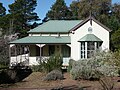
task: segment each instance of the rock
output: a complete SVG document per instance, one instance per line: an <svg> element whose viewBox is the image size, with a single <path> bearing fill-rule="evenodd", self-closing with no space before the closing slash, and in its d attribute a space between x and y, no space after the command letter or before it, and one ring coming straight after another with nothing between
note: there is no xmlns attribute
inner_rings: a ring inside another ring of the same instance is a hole
<svg viewBox="0 0 120 90"><path fill-rule="evenodd" d="M44 81L56 80L60 80L64 79L64 77L61 71L57 70L54 70L52 71L46 75L46 78L45 76Z"/></svg>

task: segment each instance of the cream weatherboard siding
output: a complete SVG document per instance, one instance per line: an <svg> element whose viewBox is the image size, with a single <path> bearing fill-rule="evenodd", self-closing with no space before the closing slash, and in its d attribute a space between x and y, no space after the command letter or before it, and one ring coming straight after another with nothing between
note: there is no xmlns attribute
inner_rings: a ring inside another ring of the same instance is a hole
<svg viewBox="0 0 120 90"><path fill-rule="evenodd" d="M71 36L71 58L75 60L79 60L80 58L80 42L78 42L79 40L80 39L86 35L87 34L89 34L88 29L90 26L92 29L92 34L93 34L99 38L103 41L101 49L104 50L106 49L109 50L109 32L105 29L92 20L92 27L89 20L88 22L87 22L77 29L78 30L73 31L74 34L69 35Z"/></svg>

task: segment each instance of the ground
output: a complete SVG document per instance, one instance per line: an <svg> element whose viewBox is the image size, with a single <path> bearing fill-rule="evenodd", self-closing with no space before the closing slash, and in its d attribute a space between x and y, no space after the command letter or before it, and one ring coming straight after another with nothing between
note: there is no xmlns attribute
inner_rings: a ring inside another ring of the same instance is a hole
<svg viewBox="0 0 120 90"><path fill-rule="evenodd" d="M13 90L14 87L14 89L17 88L16 90L18 90L18 87L20 90L20 88L24 89L22 88L28 89L32 88L36 90L42 90L40 89L46 90L50 90L54 88L54 90L58 90L57 88L63 87L64 89L61 90L79 90L79 88L85 88L82 90L86 89L84 90L101 90L102 87L101 86L99 82L97 81L80 80L79 81L75 80L72 80L70 74L68 73L64 73L64 78L65 78L64 80L50 81L43 81L43 79L45 75L45 74L38 72L33 72L30 76L26 78L21 82L15 83L16 84L4 85L0 85L0 88L6 87L10 89L11 88ZM120 82L116 82L119 80L120 80L120 77L114 77L114 80L112 82L114 81L116 90L120 90Z"/></svg>

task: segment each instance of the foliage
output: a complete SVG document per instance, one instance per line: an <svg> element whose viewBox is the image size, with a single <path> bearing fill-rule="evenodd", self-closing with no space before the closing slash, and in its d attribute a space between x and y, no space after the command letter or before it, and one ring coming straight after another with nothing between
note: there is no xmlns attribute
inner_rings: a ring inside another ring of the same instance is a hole
<svg viewBox="0 0 120 90"><path fill-rule="evenodd" d="M74 60L72 59L69 60L69 65L67 69L67 70L69 73L72 68L72 64L73 66Z"/></svg>
<svg viewBox="0 0 120 90"><path fill-rule="evenodd" d="M11 17L8 13L7 15L6 15L2 17L0 17L0 28L2 28L2 36L7 35L11 32L9 30L10 26L10 23L9 25L10 21L9 21ZM12 32L14 33L13 30Z"/></svg>
<svg viewBox="0 0 120 90"><path fill-rule="evenodd" d="M6 84L15 83L21 81L27 77L32 73L32 70L27 68L25 69L21 69L20 70L19 65L17 69L16 68L12 69L5 69L0 72L0 84L5 84L8 83ZM17 67L17 66L16 65L16 67ZM18 68L19 68L19 69L18 70Z"/></svg>
<svg viewBox="0 0 120 90"><path fill-rule="evenodd" d="M111 1L109 0L95 0L89 1L91 0L87 1L89 0L81 0L77 1L73 1L71 5L70 4L71 7L70 8L72 11L73 18L74 16L77 20L77 17L79 19L83 19L87 18L90 14L92 11L92 15L96 18L98 19L100 15L104 14L107 15L109 14L110 9L111 5Z"/></svg>
<svg viewBox="0 0 120 90"><path fill-rule="evenodd" d="M119 70L118 71L119 76L120 74L119 72L120 68L120 50L118 50L114 52L113 55L114 58L112 62L110 63L114 63L115 66L117 66Z"/></svg>
<svg viewBox="0 0 120 90"><path fill-rule="evenodd" d="M2 3L0 3L0 17L4 16L6 13L6 11L5 6L4 8Z"/></svg>
<svg viewBox="0 0 120 90"><path fill-rule="evenodd" d="M120 3L116 3L114 4L113 5L113 11L112 9L113 13L119 21L120 23Z"/></svg>
<svg viewBox="0 0 120 90"><path fill-rule="evenodd" d="M116 16L112 16L106 21L106 25L112 30L112 34L113 33L119 29L120 27L120 23L117 17Z"/></svg>
<svg viewBox="0 0 120 90"><path fill-rule="evenodd" d="M98 71L93 69L91 64L90 66L89 63L90 59L89 61L87 60L83 60L81 61L77 61L79 62L75 61L74 63L71 70L70 71L70 75L71 73L72 77L74 80L79 79L92 80L97 80L101 77L95 74L100 72L98 72Z"/></svg>
<svg viewBox="0 0 120 90"><path fill-rule="evenodd" d="M79 6L78 8L79 2L77 1L73 1L70 5L70 10L72 14L71 19L76 19L74 20L79 19L78 16L79 11L78 13L79 8Z"/></svg>
<svg viewBox="0 0 120 90"><path fill-rule="evenodd" d="M3 19L6 14L6 11L5 6L4 8L2 3L0 3L0 37L1 37L3 33L2 34L3 30L3 26L4 28L3 24L5 23Z"/></svg>
<svg viewBox="0 0 120 90"><path fill-rule="evenodd" d="M70 19L71 17L71 13L66 5L67 4L63 1L65 0L56 0L56 1L52 6L50 11L48 11L48 13L46 15L47 18L55 20L61 20Z"/></svg>
<svg viewBox="0 0 120 90"><path fill-rule="evenodd" d="M117 76L118 74L118 65L117 67L114 63L114 59L116 59L112 56L114 56L112 52L101 52L103 53L98 52L95 56L89 59L85 59L77 61L74 61L73 65L72 63L72 69L70 70L70 74L71 74L73 79L85 79L89 80L94 79L92 80L96 79L100 79L100 77L105 76Z"/></svg>
<svg viewBox="0 0 120 90"><path fill-rule="evenodd" d="M42 72L43 71L42 66L43 65L34 65L31 67L33 72Z"/></svg>
<svg viewBox="0 0 120 90"><path fill-rule="evenodd" d="M10 15L13 17L11 19L13 24L13 28L15 32L20 33L21 37L26 36L26 32L30 29L30 23L28 22L33 22L40 19L39 18L37 15L38 14L34 12L35 8L37 5L37 1L35 0L16 0L13 4L9 5L10 11L9 9Z"/></svg>
<svg viewBox="0 0 120 90"><path fill-rule="evenodd" d="M62 56L60 54L56 54L51 56L47 59L43 59L41 60L40 58L39 63L39 65L35 66L33 66L33 71L39 71L47 73L53 70L61 70L62 64L63 63Z"/></svg>
<svg viewBox="0 0 120 90"><path fill-rule="evenodd" d="M112 34L111 39L112 43L116 49L120 49L120 28Z"/></svg>
<svg viewBox="0 0 120 90"><path fill-rule="evenodd" d="M54 71L49 72L44 79L46 81L55 80L59 80L57 79L62 80L64 76L63 75L61 71L57 70L52 70Z"/></svg>
<svg viewBox="0 0 120 90"><path fill-rule="evenodd" d="M0 63L1 65L0 66L7 66L9 62L9 52L8 54L9 50L8 52L9 48L8 50L8 44L7 40L6 40L2 38L0 38Z"/></svg>

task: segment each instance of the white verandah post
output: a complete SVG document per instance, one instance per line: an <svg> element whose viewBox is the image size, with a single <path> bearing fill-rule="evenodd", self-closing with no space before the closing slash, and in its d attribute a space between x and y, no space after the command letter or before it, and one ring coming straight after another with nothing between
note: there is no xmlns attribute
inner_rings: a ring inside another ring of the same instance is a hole
<svg viewBox="0 0 120 90"><path fill-rule="evenodd" d="M85 59L87 59L87 42L85 42Z"/></svg>
<svg viewBox="0 0 120 90"><path fill-rule="evenodd" d="M95 52L93 53L96 53L97 47L97 42L94 42L95 48Z"/></svg>
<svg viewBox="0 0 120 90"><path fill-rule="evenodd" d="M82 55L81 50L81 41L80 44L80 60L81 58L81 53Z"/></svg>
<svg viewBox="0 0 120 90"><path fill-rule="evenodd" d="M39 57L40 55L40 61L42 58L42 49L41 48L46 44L36 44L39 48L40 53Z"/></svg>

